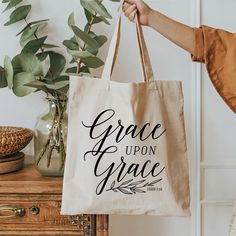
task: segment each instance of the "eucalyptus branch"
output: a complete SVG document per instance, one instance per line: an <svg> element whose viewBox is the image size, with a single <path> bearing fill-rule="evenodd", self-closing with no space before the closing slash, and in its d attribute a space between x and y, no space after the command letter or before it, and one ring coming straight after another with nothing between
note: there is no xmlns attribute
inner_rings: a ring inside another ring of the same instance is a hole
<svg viewBox="0 0 236 236"><path fill-rule="evenodd" d="M51 115L50 122L52 122L48 131L48 135L37 155L37 166L41 161L45 157L47 167L49 168L54 149L60 154L61 162L60 170L63 169L66 156L65 147L65 139L63 131L63 122L65 112L66 112L68 84L69 77L64 74L66 67L66 57L55 50L47 50L48 46L54 47L56 45L48 45L47 47L45 42L47 37L40 37L40 30L41 22L49 21L47 19L34 21L30 21L28 14L31 12L32 4L19 4L23 1L17 1L3 0L1 1L8 4L5 10L13 10L9 16L9 20L3 25L8 26L20 21L27 25L16 35L21 35L20 41L23 48L21 52L15 56L13 60L6 56L4 60L4 67L0 67L0 87L9 87L16 96L22 97L38 91L42 91L46 93L46 98L53 97L56 106ZM103 61L96 56L99 49L108 39L103 35L91 35L93 25L102 21L109 24L107 19L111 19L111 16L102 3L103 0L80 0L82 6L86 11L87 23L84 30L78 28L78 33L73 33L82 41L65 40L69 44L65 46L76 54L78 52L78 57L72 55L77 65L73 67L73 71L75 71L79 74L81 70L81 63L88 72L90 68L97 68L103 65ZM20 62L16 71L13 61ZM50 65L45 59L50 56ZM71 17L71 26L75 22Z"/></svg>
<svg viewBox="0 0 236 236"><path fill-rule="evenodd" d="M27 27L32 28L31 26L28 22L26 18L27 17L23 18L24 22L25 22ZM38 37L35 31L34 34L33 34L36 39L38 39ZM40 47L41 52L44 52L44 48ZM18 9L16 7L13 8Z"/></svg>
<svg viewBox="0 0 236 236"><path fill-rule="evenodd" d="M27 26L28 27L32 29L31 25L29 24L26 18L23 19ZM35 38L35 39L39 39L36 32L33 33L35 34L33 34ZM44 52L44 48L42 47L40 47L40 50L43 54ZM52 72L50 67L49 70L49 72L52 76Z"/></svg>
<svg viewBox="0 0 236 236"><path fill-rule="evenodd" d="M91 30L93 23L94 20L97 15L96 11L95 14L92 15L91 19L88 23L88 28L86 32L87 33L89 34L91 31ZM77 72L78 74L81 66L82 61L80 59L76 61L77 65ZM86 45L86 44L85 42L81 50L81 51L85 51ZM100 2L100 4L104 1L102 0L98 1Z"/></svg>
<svg viewBox="0 0 236 236"><path fill-rule="evenodd" d="M91 32L92 24L94 20L97 15L97 13L93 14L95 15L92 15L90 22L88 22L88 30L85 32L89 34ZM81 66L82 61L80 59L76 61L77 65L77 72L78 74ZM85 51L86 47L86 43L84 43L83 48L82 46L81 51Z"/></svg>
<svg viewBox="0 0 236 236"><path fill-rule="evenodd" d="M25 24L26 22L27 27L32 28L30 24L28 22L26 18L24 18ZM35 34L33 34L36 39L38 39L38 37L36 32L33 33ZM43 53L44 52L44 48L40 47L41 52Z"/></svg>
<svg viewBox="0 0 236 236"><path fill-rule="evenodd" d="M61 158L61 163L60 170L62 170L64 166L65 160L66 155L64 142L61 131L62 131L62 129L63 117L66 106L66 101L61 101L58 96L56 103L56 109L58 109L58 123L57 130L59 138L59 150ZM63 105L61 104L62 102L63 104Z"/></svg>
<svg viewBox="0 0 236 236"><path fill-rule="evenodd" d="M26 17L22 19L25 21L23 22L25 22L27 27L31 29L32 29L31 24L29 24ZM36 32L33 33L33 34L35 38L35 39L39 39ZM40 50L43 54L44 52L44 48L42 47L40 47ZM52 72L50 67L49 70L49 72L52 76ZM48 96L48 93L45 92L47 96ZM17 9L16 6L15 9Z"/></svg>
<svg viewBox="0 0 236 236"><path fill-rule="evenodd" d="M24 18L24 22L26 23L27 27L30 27L28 28L32 29L31 25L29 24L26 18ZM35 39L39 39L38 36L36 32L34 32L34 35ZM40 47L40 50L43 54L44 52L44 48L42 47ZM52 72L50 67L48 72L51 74L49 75L52 75ZM47 94L49 93L45 92L47 96L49 95ZM41 75L40 78L41 80Z"/></svg>
<svg viewBox="0 0 236 236"><path fill-rule="evenodd" d="M49 144L50 146L50 141L52 140L53 134L53 128L55 124L56 120L57 113L56 111L53 117L53 120L49 135L47 140L44 146L44 147L40 153L36 163L38 166L40 162L43 157L48 149Z"/></svg>

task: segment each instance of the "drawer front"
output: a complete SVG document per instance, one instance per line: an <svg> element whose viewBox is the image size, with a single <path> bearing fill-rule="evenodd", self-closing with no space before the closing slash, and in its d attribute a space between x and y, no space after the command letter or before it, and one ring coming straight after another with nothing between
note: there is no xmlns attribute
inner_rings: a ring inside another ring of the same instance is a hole
<svg viewBox="0 0 236 236"><path fill-rule="evenodd" d="M26 230L37 231L71 231L71 235L74 235L73 231L77 231L77 235L89 235L94 236L96 229L96 215L86 215L64 216L60 216L61 199L61 195L24 195L6 196L0 195L0 235L2 235L1 231L14 231L18 230L18 232ZM106 226L101 226L99 227L103 228Z"/></svg>

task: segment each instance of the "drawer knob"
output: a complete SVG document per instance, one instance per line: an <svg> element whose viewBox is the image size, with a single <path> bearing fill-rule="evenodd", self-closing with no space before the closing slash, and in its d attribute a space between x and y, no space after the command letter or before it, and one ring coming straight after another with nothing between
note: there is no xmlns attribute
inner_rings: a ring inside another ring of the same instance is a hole
<svg viewBox="0 0 236 236"><path fill-rule="evenodd" d="M30 212L34 215L38 215L40 211L40 210L37 206L34 206L30 207Z"/></svg>
<svg viewBox="0 0 236 236"><path fill-rule="evenodd" d="M25 208L20 207L16 206L6 205L0 205L0 214L5 212L8 212L12 214L2 215L0 215L0 219L12 219L20 217L23 217L25 214Z"/></svg>

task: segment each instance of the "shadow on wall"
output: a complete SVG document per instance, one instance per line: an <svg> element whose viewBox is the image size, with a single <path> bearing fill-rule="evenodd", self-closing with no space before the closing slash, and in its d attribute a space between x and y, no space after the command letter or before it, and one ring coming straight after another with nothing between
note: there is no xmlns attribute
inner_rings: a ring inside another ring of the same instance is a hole
<svg viewBox="0 0 236 236"><path fill-rule="evenodd" d="M185 226L190 224L190 218L167 218L163 217L143 216L124 216L110 215L110 235L113 236L129 235L130 236L154 236L177 235L190 235L189 228ZM176 234L180 231L181 229L181 234Z"/></svg>

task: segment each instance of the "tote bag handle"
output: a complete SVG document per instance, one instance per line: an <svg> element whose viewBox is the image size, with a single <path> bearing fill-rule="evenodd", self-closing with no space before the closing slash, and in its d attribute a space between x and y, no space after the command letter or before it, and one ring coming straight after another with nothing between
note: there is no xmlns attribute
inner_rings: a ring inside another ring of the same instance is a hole
<svg viewBox="0 0 236 236"><path fill-rule="evenodd" d="M119 15L117 23L115 29L109 48L104 68L102 75L102 79L105 79L110 80L114 67L116 61L119 48L120 44L121 24L121 13L119 13ZM141 66L143 74L144 80L145 82L152 81L154 80L153 75L153 73L151 65L149 56L144 38L142 27L138 19L137 15L136 14L135 23L136 21L136 26L137 40L139 49L139 53L141 61Z"/></svg>

